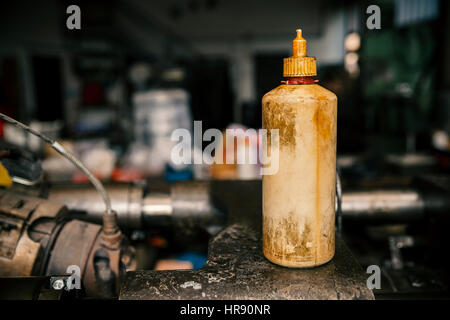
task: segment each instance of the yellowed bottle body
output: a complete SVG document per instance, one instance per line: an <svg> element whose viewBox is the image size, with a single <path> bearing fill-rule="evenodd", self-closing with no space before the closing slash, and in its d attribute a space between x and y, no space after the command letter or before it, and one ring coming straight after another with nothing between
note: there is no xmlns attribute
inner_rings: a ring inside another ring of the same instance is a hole
<svg viewBox="0 0 450 320"><path fill-rule="evenodd" d="M262 99L263 115L263 129L279 129L279 164L277 173L270 175L263 175L263 251L266 258L274 263L288 267L312 267L326 263L334 257L335 243L335 201L336 155L337 103L336 95L317 84L290 84L279 86L266 94ZM263 144L264 152L270 147L270 138Z"/></svg>

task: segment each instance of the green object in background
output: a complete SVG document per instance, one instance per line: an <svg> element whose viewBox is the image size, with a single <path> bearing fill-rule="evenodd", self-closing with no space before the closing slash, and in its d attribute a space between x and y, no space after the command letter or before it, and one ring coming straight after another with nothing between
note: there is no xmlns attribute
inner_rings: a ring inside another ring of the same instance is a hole
<svg viewBox="0 0 450 320"><path fill-rule="evenodd" d="M434 106L433 101L435 89L434 77L436 72L436 64L433 60L436 47L436 40L433 30L432 22L405 28L387 28L371 32L366 32L360 54L362 63L362 95L366 105L365 112L366 122L370 131L379 126L381 133L398 137L402 131L404 136L417 133L426 128L426 124L430 122Z"/></svg>

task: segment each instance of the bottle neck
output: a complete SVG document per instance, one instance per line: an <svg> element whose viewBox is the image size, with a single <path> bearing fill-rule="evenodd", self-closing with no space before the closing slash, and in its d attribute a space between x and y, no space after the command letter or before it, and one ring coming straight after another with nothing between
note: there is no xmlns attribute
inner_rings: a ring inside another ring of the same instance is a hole
<svg viewBox="0 0 450 320"><path fill-rule="evenodd" d="M307 84L311 84L319 82L315 77L311 76L305 76L301 77L287 77L286 80L282 81L280 81L284 84L292 85Z"/></svg>

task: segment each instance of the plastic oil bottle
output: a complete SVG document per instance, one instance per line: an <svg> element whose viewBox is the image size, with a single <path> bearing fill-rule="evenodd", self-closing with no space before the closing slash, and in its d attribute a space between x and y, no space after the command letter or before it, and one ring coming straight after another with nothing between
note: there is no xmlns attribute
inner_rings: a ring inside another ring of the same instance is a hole
<svg viewBox="0 0 450 320"><path fill-rule="evenodd" d="M272 262L287 267L314 267L325 263L333 258L335 249L335 201L336 155L337 96L316 83L316 58L306 56L306 41L302 36L301 30L297 30L297 35L293 42L293 57L285 58L283 74L286 79L282 84L264 95L262 100L263 114L263 129L278 129L279 139L278 171L271 175L263 175L263 251L266 258ZM268 138L263 145L264 152L271 148Z"/></svg>

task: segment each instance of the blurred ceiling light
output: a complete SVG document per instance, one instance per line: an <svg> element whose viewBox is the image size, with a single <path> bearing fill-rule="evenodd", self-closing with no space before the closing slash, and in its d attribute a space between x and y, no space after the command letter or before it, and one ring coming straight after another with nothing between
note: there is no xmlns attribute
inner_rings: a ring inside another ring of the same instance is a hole
<svg viewBox="0 0 450 320"><path fill-rule="evenodd" d="M450 141L449 137L445 131L441 130L436 130L432 135L432 143L435 148L446 151L450 149Z"/></svg>
<svg viewBox="0 0 450 320"><path fill-rule="evenodd" d="M345 55L344 60L345 68L350 75L350 76L355 77L359 74L359 66L358 64L359 56L357 53L353 52L350 52Z"/></svg>
<svg viewBox="0 0 450 320"><path fill-rule="evenodd" d="M345 37L344 45L346 50L349 51L357 51L360 47L361 41L360 36L358 33L354 32L349 34Z"/></svg>
<svg viewBox="0 0 450 320"><path fill-rule="evenodd" d="M153 76L152 68L148 63L142 62L138 62L140 63L136 63L130 67L128 75L131 82L135 83L136 84L141 83L147 80Z"/></svg>
<svg viewBox="0 0 450 320"><path fill-rule="evenodd" d="M358 54L353 52L350 52L345 55L345 64L348 65L356 65L358 62L359 58Z"/></svg>

